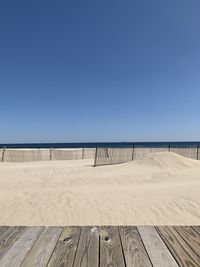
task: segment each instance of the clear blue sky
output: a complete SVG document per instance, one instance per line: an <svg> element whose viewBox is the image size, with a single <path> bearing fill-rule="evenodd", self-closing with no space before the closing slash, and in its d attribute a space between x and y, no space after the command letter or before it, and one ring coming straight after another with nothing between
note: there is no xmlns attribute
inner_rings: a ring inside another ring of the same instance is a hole
<svg viewBox="0 0 200 267"><path fill-rule="evenodd" d="M31 142L116 141L147 141L200 140L200 0L169 0L165 1L155 0L136 0L124 1L112 0L90 1L46 0L18 1L1 0L0 6L0 143Z"/></svg>

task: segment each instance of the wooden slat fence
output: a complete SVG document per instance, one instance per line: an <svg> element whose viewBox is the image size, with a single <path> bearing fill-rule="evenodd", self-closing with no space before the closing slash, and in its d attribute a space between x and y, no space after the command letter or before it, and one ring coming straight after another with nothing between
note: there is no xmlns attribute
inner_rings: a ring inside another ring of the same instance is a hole
<svg viewBox="0 0 200 267"><path fill-rule="evenodd" d="M110 148L100 147L96 148L95 160L94 161L94 166L109 165L122 163L134 160L142 159L143 158L147 155L151 153L164 152L172 152L176 153L185 157L191 158L196 160L200 160L200 158L199 147L176 147L168 145L160 147L140 147L134 146L127 148Z"/></svg>

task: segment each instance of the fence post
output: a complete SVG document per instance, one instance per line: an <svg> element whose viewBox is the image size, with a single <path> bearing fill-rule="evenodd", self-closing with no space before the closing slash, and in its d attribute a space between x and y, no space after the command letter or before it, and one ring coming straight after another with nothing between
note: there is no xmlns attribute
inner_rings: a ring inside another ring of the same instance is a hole
<svg viewBox="0 0 200 267"><path fill-rule="evenodd" d="M169 143L168 150L170 152L171 147Z"/></svg>
<svg viewBox="0 0 200 267"><path fill-rule="evenodd" d="M85 150L84 147L83 149L82 147L82 159L84 159L85 153L84 154Z"/></svg>
<svg viewBox="0 0 200 267"><path fill-rule="evenodd" d="M5 152L6 151L6 147L4 147L2 153L2 162L4 162Z"/></svg>
<svg viewBox="0 0 200 267"><path fill-rule="evenodd" d="M49 158L51 162L52 159L52 146L50 149L50 155Z"/></svg>
<svg viewBox="0 0 200 267"><path fill-rule="evenodd" d="M134 143L132 147L133 148L132 153L132 162L134 159Z"/></svg>
<svg viewBox="0 0 200 267"><path fill-rule="evenodd" d="M98 147L96 147L95 156L94 167L95 167L97 163L97 159Z"/></svg>
<svg viewBox="0 0 200 267"><path fill-rule="evenodd" d="M196 158L198 161L199 157L199 144L197 147L197 158Z"/></svg>

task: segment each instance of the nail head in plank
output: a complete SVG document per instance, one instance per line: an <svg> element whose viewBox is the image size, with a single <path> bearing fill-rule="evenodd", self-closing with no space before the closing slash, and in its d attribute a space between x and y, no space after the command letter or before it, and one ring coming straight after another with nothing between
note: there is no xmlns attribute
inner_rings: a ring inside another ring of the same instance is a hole
<svg viewBox="0 0 200 267"><path fill-rule="evenodd" d="M104 227L100 227L100 267L105 267L109 266L116 267L125 267L124 258L120 239L118 227L110 226L112 227L106 226L102 226Z"/></svg>
<svg viewBox="0 0 200 267"><path fill-rule="evenodd" d="M63 267L67 266L68 267L72 267L73 265L74 259L78 244L79 236L80 238L81 227L64 227L62 231L61 235L55 248L48 264L48 267Z"/></svg>
<svg viewBox="0 0 200 267"><path fill-rule="evenodd" d="M135 226L120 226L119 229L120 234L122 242L122 247L123 247L126 264L127 267L152 267L152 265L149 258L137 229Z"/></svg>
<svg viewBox="0 0 200 267"><path fill-rule="evenodd" d="M145 247L152 263L154 267L178 267L178 265L166 246L165 244L159 235L156 231L154 227L148 226L140 226L138 227L137 227Z"/></svg>
<svg viewBox="0 0 200 267"><path fill-rule="evenodd" d="M97 227L82 227L82 229L78 246L73 267L98 267L99 265L99 231Z"/></svg>
<svg viewBox="0 0 200 267"><path fill-rule="evenodd" d="M194 252L183 239L172 226L166 226L164 227L156 227L157 230L169 249L176 260L181 267L196 266L196 267L200 266L200 262L197 256Z"/></svg>
<svg viewBox="0 0 200 267"><path fill-rule="evenodd" d="M62 230L62 228L60 227L48 227L44 229L44 230L25 259L20 267L42 267L46 266L49 260L56 245Z"/></svg>
<svg viewBox="0 0 200 267"><path fill-rule="evenodd" d="M30 227L21 235L9 249L0 260L0 266L7 267L19 267L26 256L38 238L41 233L42 229L43 231L42 227Z"/></svg>

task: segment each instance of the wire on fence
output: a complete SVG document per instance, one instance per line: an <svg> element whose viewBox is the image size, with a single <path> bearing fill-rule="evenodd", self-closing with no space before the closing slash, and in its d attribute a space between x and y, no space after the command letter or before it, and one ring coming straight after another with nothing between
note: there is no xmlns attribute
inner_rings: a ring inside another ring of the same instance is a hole
<svg viewBox="0 0 200 267"><path fill-rule="evenodd" d="M133 160L133 154L134 148L96 148L96 152L94 166L107 165L122 163L127 162Z"/></svg>
<svg viewBox="0 0 200 267"><path fill-rule="evenodd" d="M96 148L64 149L27 149L8 149L4 148L0 149L0 162L20 162L50 160L66 160L87 159L91 158L95 159L94 166L106 165L122 163L143 158L146 155L150 153L161 152L165 152L170 151L192 159L200 160L199 146L188 147L184 147L169 145L158 147L140 147L136 145L132 145L131 147L121 148L106 148L100 147Z"/></svg>
<svg viewBox="0 0 200 267"><path fill-rule="evenodd" d="M54 148L46 149L8 149L2 148L4 149L0 149L0 162L24 162L39 161L60 160L74 160L85 159L94 158L95 153L95 149L94 148L66 149L52 149Z"/></svg>
<svg viewBox="0 0 200 267"><path fill-rule="evenodd" d="M122 163L140 159L144 158L147 155L151 153L164 152L173 152L183 156L186 157L194 159L200 160L199 150L199 146L195 147L178 147L170 145L163 146L159 147L138 147L133 145L132 148L104 148L100 147L96 148L96 152L95 157L94 166L109 165Z"/></svg>

